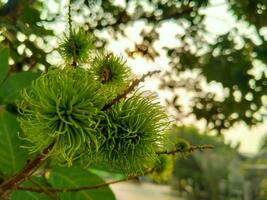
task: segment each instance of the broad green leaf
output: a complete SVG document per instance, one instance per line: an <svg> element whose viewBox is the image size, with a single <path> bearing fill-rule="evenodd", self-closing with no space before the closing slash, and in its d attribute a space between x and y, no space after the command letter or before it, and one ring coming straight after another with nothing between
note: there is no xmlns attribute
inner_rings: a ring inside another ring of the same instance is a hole
<svg viewBox="0 0 267 200"><path fill-rule="evenodd" d="M8 66L9 52L9 48L7 47L2 47L4 46L0 47L0 86L6 77L8 72Z"/></svg>
<svg viewBox="0 0 267 200"><path fill-rule="evenodd" d="M27 153L25 149L20 148L21 142L21 141L18 137L18 133L20 129L19 125L15 117L11 114L7 112L0 112L0 171L1 171L5 174L9 175L13 174L22 168L26 162L27 158Z"/></svg>
<svg viewBox="0 0 267 200"><path fill-rule="evenodd" d="M51 198L44 194L40 193L31 192L27 191L16 191L16 193L15 191L13 195L12 193L11 200L51 200Z"/></svg>
<svg viewBox="0 0 267 200"><path fill-rule="evenodd" d="M50 200L51 198L45 194L43 193L38 193L26 191L22 191L18 190L11 194L11 200ZM30 179L34 180L35 183L38 183L38 185L43 185L41 186L47 187L48 186L45 179L41 177L33 177ZM24 186L31 186L35 187L37 186L30 181L27 181L22 184Z"/></svg>
<svg viewBox="0 0 267 200"><path fill-rule="evenodd" d="M48 182L53 186L51 187L60 188L75 188L83 186L91 186L103 183L104 181L98 176L92 173L87 170L77 167L63 168L57 167L52 169L51 173L48 179ZM99 189L91 190L83 190L78 192L74 192L58 193L58 196L63 200L72 200L76 199L89 200L115 200L115 196L114 195L109 187L104 187Z"/></svg>
<svg viewBox="0 0 267 200"><path fill-rule="evenodd" d="M123 172L115 171L116 170L111 171L107 169L94 167L90 167L92 168L89 168L89 171L93 173L94 174L95 174L103 179L107 180L110 179L121 179L125 178L125 175L121 173Z"/></svg>
<svg viewBox="0 0 267 200"><path fill-rule="evenodd" d="M31 85L32 80L36 79L38 76L38 74L37 73L29 72L22 72L15 74L6 80L0 88L0 103L11 103L18 99L20 95L20 90Z"/></svg>

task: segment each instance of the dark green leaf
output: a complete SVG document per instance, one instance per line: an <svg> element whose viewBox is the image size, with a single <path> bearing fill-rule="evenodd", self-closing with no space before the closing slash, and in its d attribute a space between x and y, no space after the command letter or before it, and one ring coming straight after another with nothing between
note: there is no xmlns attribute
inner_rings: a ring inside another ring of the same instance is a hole
<svg viewBox="0 0 267 200"><path fill-rule="evenodd" d="M37 193L26 191L16 191L13 195L12 193L11 200L49 200L52 198L50 198L44 194Z"/></svg>
<svg viewBox="0 0 267 200"><path fill-rule="evenodd" d="M48 180L52 187L59 188L75 188L83 186L91 186L103 183L102 179L96 175L84 169L78 167L62 168L57 167L57 168L52 169L51 174ZM77 192L57 193L60 198L60 199L69 200L79 199L86 200L115 200L115 196L114 195L109 187L98 188L100 189L90 190L85 190Z"/></svg>
<svg viewBox="0 0 267 200"><path fill-rule="evenodd" d="M45 194L43 193L38 193L26 191L20 191L18 190L11 194L11 200L49 200L52 199ZM47 187L47 184L45 179L41 177L32 177L32 180L39 185L41 185L45 187ZM27 181L23 183L23 186L32 186L36 187L37 186L30 181Z"/></svg>
<svg viewBox="0 0 267 200"><path fill-rule="evenodd" d="M0 85L3 82L7 75L8 71L8 66L9 52L9 48L7 47L0 47Z"/></svg>
<svg viewBox="0 0 267 200"><path fill-rule="evenodd" d="M7 79L3 84L0 89L0 103L11 103L18 99L20 95L19 92L22 89L26 87L29 87L32 81L38 77L38 75L37 73L29 72L22 72L14 75Z"/></svg>
<svg viewBox="0 0 267 200"><path fill-rule="evenodd" d="M25 149L20 148L21 142L21 141L18 137L18 133L20 129L19 125L15 117L11 114L7 112L1 112L0 115L0 169L3 173L8 174L8 175L13 174L23 167L23 166L26 162L27 158L27 153Z"/></svg>

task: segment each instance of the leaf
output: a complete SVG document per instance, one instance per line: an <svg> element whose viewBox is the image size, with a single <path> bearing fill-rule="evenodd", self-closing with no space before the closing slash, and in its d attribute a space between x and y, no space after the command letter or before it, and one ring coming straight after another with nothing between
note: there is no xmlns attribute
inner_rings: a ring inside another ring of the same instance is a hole
<svg viewBox="0 0 267 200"><path fill-rule="evenodd" d="M31 25L36 24L41 21L40 17L40 13L37 9L27 6L24 7L24 12L22 14L20 18L25 22L23 23L27 23Z"/></svg>
<svg viewBox="0 0 267 200"><path fill-rule="evenodd" d="M90 167L88 170L92 173L102 178L103 179L107 180L114 179L121 179L126 178L125 175L118 171L112 171L109 169L105 169L104 171L104 168Z"/></svg>
<svg viewBox="0 0 267 200"><path fill-rule="evenodd" d="M0 103L11 103L13 102L20 97L20 93L19 95L20 90L31 85L32 80L36 79L38 76L38 74L37 73L29 72L21 72L16 74L15 74L6 80L3 84L0 89Z"/></svg>
<svg viewBox="0 0 267 200"><path fill-rule="evenodd" d="M8 71L8 66L9 52L9 48L6 46L2 46L0 49L0 86L1 84L5 79L7 75Z"/></svg>
<svg viewBox="0 0 267 200"><path fill-rule="evenodd" d="M11 194L11 200L49 200L52 199L45 194L43 193L38 193L26 191L22 191L18 190ZM31 177L32 181L33 179L35 183L38 183L38 185L43 185L41 186L47 187L48 186L46 180L44 178L40 177ZM37 187L31 181L27 181L22 184L24 186L29 186Z"/></svg>
<svg viewBox="0 0 267 200"><path fill-rule="evenodd" d="M52 198L50 198L44 194L40 193L31 192L27 191L16 191L16 193L15 191L13 195L12 193L11 200L49 200Z"/></svg>
<svg viewBox="0 0 267 200"><path fill-rule="evenodd" d="M20 129L19 125L15 117L11 114L7 112L1 112L0 115L0 169L3 173L8 175L13 174L22 168L26 162L27 158L27 153L25 149L20 148L21 142L21 141L18 137L18 133Z"/></svg>
<svg viewBox="0 0 267 200"><path fill-rule="evenodd" d="M57 167L52 169L51 173L48 179L48 182L53 186L51 187L60 188L75 188L83 186L91 186L103 183L104 181L98 176L92 173L87 170L77 167L63 168ZM90 200L97 200L101 199L110 200L115 200L115 196L114 195L109 187L98 188L100 189L90 190L84 190L77 192L72 192L58 193L58 196L63 200L71 200L75 199Z"/></svg>

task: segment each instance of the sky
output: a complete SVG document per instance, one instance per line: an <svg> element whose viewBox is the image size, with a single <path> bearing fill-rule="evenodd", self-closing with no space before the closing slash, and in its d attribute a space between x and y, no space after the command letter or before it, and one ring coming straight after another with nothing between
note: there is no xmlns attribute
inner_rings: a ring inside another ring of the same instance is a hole
<svg viewBox="0 0 267 200"><path fill-rule="evenodd" d="M127 28L126 32L128 35L128 39L122 38L116 41L112 40L107 48L116 54L121 56L127 59L127 63L132 69L137 76L156 69L165 70L169 69L167 57L162 56L154 61L156 62L150 62L143 58L137 57L133 59L127 58L127 54L123 51L127 48L132 47L134 41L140 40L140 30L143 25L142 22L138 22L131 27ZM210 0L212 6L202 11L207 17L205 21L208 31L215 34L222 34L227 32L233 28L237 28L240 33L245 34L257 42L257 38L253 28L249 27L244 23L238 23L228 10L226 0ZM263 136L267 133L267 120L263 124L250 128L243 124L236 125L224 134L226 142L230 142L234 145L240 142L239 151L245 153L256 153ZM166 23L160 28L160 42L155 44L156 48L160 48L162 44L177 45L177 39L175 39L175 34L182 30L172 22ZM169 92L158 91L159 80L157 76L153 79L147 80L143 85L144 89L156 92L159 96L162 103L163 103L165 99L170 97ZM53 4L53 0L47 0L49 7L56 12L60 11L66 14L66 10L65 6L67 1L63 0L59 8L57 8L56 4ZM55 25L57 34L62 33L66 28L66 23L60 23ZM73 19L82 23L82 19L74 15ZM52 55L51 59L56 63L58 55ZM186 94L182 94L186 103L187 98ZM196 124L194 119L187 123ZM121 3L122 0L116 0L115 3ZM107 33L104 33L103 36L109 37ZM215 84L213 89L219 89ZM204 124L198 123L200 128Z"/></svg>

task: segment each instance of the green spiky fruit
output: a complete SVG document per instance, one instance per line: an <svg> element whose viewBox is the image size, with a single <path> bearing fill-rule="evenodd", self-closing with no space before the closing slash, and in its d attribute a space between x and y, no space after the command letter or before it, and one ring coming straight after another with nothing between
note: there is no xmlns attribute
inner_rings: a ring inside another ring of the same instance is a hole
<svg viewBox="0 0 267 200"><path fill-rule="evenodd" d="M154 181L158 183L164 182L168 180L170 177L173 171L174 164L173 159L171 156L167 155L159 155L159 157L156 163L154 171L150 174L150 178Z"/></svg>
<svg viewBox="0 0 267 200"><path fill-rule="evenodd" d="M135 95L126 100L123 100L119 103L113 106L107 113L106 120L101 129L102 133L105 137L105 142L100 148L100 154L99 158L101 163L107 164L111 168L119 168L126 174L131 175L141 173L149 167L152 167L157 159L157 151L162 145L164 141L164 137L162 132L167 126L166 118L167 118L165 113L161 106L156 102L154 96L143 97L140 95L135 94Z"/></svg>
<svg viewBox="0 0 267 200"><path fill-rule="evenodd" d="M90 57L90 53L93 48L94 50L93 41L93 37L85 31L83 29L79 29L79 30L74 31L68 36L65 35L63 42L59 45L59 52L63 58L67 63L72 64L74 63L75 65L85 63L89 61Z"/></svg>
<svg viewBox="0 0 267 200"><path fill-rule="evenodd" d="M108 90L115 90L117 93L122 90L127 86L129 82L129 78L131 74L130 68L127 66L125 61L124 61L120 58L112 54L98 54L92 63L92 67L91 68L92 72L97 80L101 82L104 85L110 89Z"/></svg>
<svg viewBox="0 0 267 200"><path fill-rule="evenodd" d="M189 142L181 138L178 138L176 141L175 145L176 149L182 151L180 152L188 153L188 151L190 147L190 146Z"/></svg>
<svg viewBox="0 0 267 200"><path fill-rule="evenodd" d="M93 77L86 70L79 68L76 69L70 68L68 69L58 69L52 70L47 73L41 75L38 79L33 82L31 89L22 91L23 100L18 105L21 115L19 119L23 132L23 137L31 143L28 148L33 152L40 151L46 147L51 143L55 143L53 150L51 152L71 164L73 159L86 154L87 157L91 157L97 150L100 143L103 138L97 130L101 115L102 109L106 101L105 92L101 89L101 85L97 81L93 81Z"/></svg>

